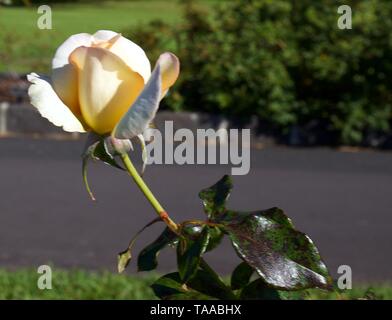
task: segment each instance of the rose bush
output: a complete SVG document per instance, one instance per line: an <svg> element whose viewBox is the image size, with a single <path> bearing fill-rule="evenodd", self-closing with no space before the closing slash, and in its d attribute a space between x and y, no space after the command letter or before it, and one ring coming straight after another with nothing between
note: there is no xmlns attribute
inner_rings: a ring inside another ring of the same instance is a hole
<svg viewBox="0 0 392 320"><path fill-rule="evenodd" d="M132 163L128 154L131 139L137 136L144 145L142 134L156 113L160 101L179 76L179 61L173 53L161 54L152 73L149 62L143 50L133 42L112 31L99 31L93 35L78 34L71 37L59 47L53 60L52 84L46 79L32 73L28 77L30 83L29 94L31 102L46 119L70 132L91 131L83 158L83 175L86 186L91 195L86 176L86 160L91 158L101 160L113 166L127 171L155 210L158 216L133 237L127 248L118 255L118 271L123 272L131 260L133 246L138 235L154 223L163 221L167 226L156 240L141 251L138 257L138 271L153 271L158 265L157 255L166 246L176 246L178 272L165 275L152 285L155 294L162 299L281 299L279 290L299 290L309 288L331 289L332 280L318 250L308 236L297 230L281 209L274 208L252 212L241 212L229 209L226 203L232 188L232 182L230 176L225 176L214 185L201 191L200 195L206 216L206 220L188 220L177 224L172 220L145 183ZM203 255L217 247L225 235L229 237L237 254L243 261L233 272L230 285L226 284L204 260ZM253 273L258 275L258 279L251 282ZM116 163L118 156L122 161L123 167Z"/></svg>

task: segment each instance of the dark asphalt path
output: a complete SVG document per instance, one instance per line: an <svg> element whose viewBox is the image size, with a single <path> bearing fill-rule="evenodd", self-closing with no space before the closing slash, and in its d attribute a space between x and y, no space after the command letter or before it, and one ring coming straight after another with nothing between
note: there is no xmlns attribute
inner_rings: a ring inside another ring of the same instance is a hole
<svg viewBox="0 0 392 320"><path fill-rule="evenodd" d="M84 189L80 175L81 163L79 156L84 142L23 139L0 139L0 267L36 266L50 262L56 267L67 267L116 270L116 253L125 248L131 236L143 225L154 217L154 213L140 192L126 174L99 163L90 165L90 181L98 201L91 202ZM339 265L346 264L352 266L354 281L375 281L392 280L392 153L378 152L343 153L327 149L294 149L279 147L260 150L252 149L251 172L246 176L234 177L235 187L229 202L232 209L251 210L278 206L284 209L299 229L309 234L318 246L334 276ZM202 207L197 195L199 190L212 184L231 169L226 166L178 165L152 165L147 168L145 179L173 217L178 221L188 218L203 217ZM206 257L222 273L229 273L238 261L229 243L225 242L223 247L216 253ZM170 270L176 265L172 250L166 249L160 256L160 271ZM146 241L153 240L163 225L155 225L142 236L136 246L135 254ZM133 263L129 272L135 272Z"/></svg>

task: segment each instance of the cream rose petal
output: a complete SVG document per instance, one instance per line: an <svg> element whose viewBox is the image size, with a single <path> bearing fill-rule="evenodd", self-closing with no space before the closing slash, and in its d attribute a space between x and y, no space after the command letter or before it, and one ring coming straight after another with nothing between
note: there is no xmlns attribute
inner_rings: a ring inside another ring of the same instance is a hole
<svg viewBox="0 0 392 320"><path fill-rule="evenodd" d="M92 47L79 47L69 56L70 63L74 65L78 71L78 81L79 101L83 118L92 130L99 134L103 134L111 132L116 124L125 113L143 89L144 85L143 79L138 73L134 72L116 55L104 48Z"/></svg>
<svg viewBox="0 0 392 320"><path fill-rule="evenodd" d="M52 79L53 88L59 97L63 102L76 116L80 117L81 113L79 102L78 93L78 84L77 71L72 64L68 64L60 68L52 69Z"/></svg>
<svg viewBox="0 0 392 320"><path fill-rule="evenodd" d="M69 64L69 57L72 52L77 48L81 46L89 46L93 43L94 37L87 33L76 34L71 36L63 43L60 46L56 51L55 55L52 61L52 69L60 68L68 64Z"/></svg>
<svg viewBox="0 0 392 320"><path fill-rule="evenodd" d="M162 90L163 96L167 92L170 87L175 83L179 75L180 69L180 63L178 59L174 54L167 52L162 54L159 58L157 63L159 63L161 68L162 82Z"/></svg>
<svg viewBox="0 0 392 320"><path fill-rule="evenodd" d="M121 37L108 49L122 59L132 70L139 73L143 78L145 84L150 77L151 73L151 66L149 61L145 53L141 48L131 41L123 37Z"/></svg>
<svg viewBox="0 0 392 320"><path fill-rule="evenodd" d="M31 84L28 90L28 94L32 105L38 110L41 115L55 125L61 127L66 131L71 132L85 132L82 124L60 99L55 92L50 84L45 80L41 78L35 73L31 73L26 77Z"/></svg>
<svg viewBox="0 0 392 320"><path fill-rule="evenodd" d="M93 37L95 41L107 41L117 36L118 34L119 33L109 30L99 30L93 34Z"/></svg>
<svg viewBox="0 0 392 320"><path fill-rule="evenodd" d="M62 66L69 64L69 57L72 52L77 48L81 46L89 46L93 43L94 37L87 33L76 34L71 36L64 42L58 48L52 61L52 69L64 67Z"/></svg>
<svg viewBox="0 0 392 320"><path fill-rule="evenodd" d="M135 102L121 119L114 129L112 134L115 138L124 139L130 139L143 133L146 129L158 110L160 101L164 94L162 89L165 88L165 92L172 85L173 85L179 74L179 63L178 59L174 54L168 53L164 53L159 58L152 74L143 91Z"/></svg>
<svg viewBox="0 0 392 320"><path fill-rule="evenodd" d="M122 59L132 70L139 73L143 78L145 83L147 82L151 74L151 66L149 60L146 55L143 49L139 46L133 42L126 38L121 36L107 49L112 52ZM118 36L119 34L112 31L104 30L100 30L93 35L95 41L108 41Z"/></svg>
<svg viewBox="0 0 392 320"><path fill-rule="evenodd" d="M73 66L69 64L69 55L77 48L81 46L90 46L93 42L94 38L92 35L85 33L80 33L70 37L58 48L52 61L52 78L53 88L59 97L72 111L76 115L80 115L80 108L78 100L77 81L77 73Z"/></svg>

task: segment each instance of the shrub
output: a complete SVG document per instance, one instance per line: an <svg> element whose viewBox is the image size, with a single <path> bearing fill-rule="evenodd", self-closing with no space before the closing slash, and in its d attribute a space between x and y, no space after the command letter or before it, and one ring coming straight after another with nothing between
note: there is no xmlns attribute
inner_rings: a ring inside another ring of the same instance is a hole
<svg viewBox="0 0 392 320"><path fill-rule="evenodd" d="M288 133L294 127L304 130L308 136L315 131L319 142L321 136L328 136L326 142L351 144L368 143L368 137L386 133L390 127L392 111L391 75L392 71L392 18L392 2L388 0L343 1L352 7L354 27L350 30L340 30L337 26L338 14L337 9L343 2L334 0L246 0L239 0L226 3L208 13L196 7L188 0L185 5L184 23L173 26L157 21L133 30L126 30L124 34L144 46L152 59L156 59L159 53L165 50L172 50L180 57L183 67L180 81L171 97L165 101L166 106L174 110L191 110L218 113L245 119L256 114L265 127L278 129L281 134Z"/></svg>

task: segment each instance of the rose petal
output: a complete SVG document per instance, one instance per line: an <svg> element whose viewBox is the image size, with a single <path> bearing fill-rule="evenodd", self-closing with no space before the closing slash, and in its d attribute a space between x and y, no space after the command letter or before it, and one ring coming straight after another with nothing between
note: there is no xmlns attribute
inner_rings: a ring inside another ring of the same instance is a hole
<svg viewBox="0 0 392 320"><path fill-rule="evenodd" d="M132 70L139 73L143 78L145 83L147 82L151 74L151 66L149 61L143 49L139 46L130 40L126 38L121 36L107 49L112 52L122 59ZM119 35L119 34L112 31L104 30L100 30L93 35L95 40L102 41L109 41Z"/></svg>
<svg viewBox="0 0 392 320"><path fill-rule="evenodd" d="M161 95L161 82L160 65L157 64L150 78L142 92L135 102L121 119L113 131L113 137L121 139L130 139L139 135L142 134L154 117L158 109Z"/></svg>
<svg viewBox="0 0 392 320"><path fill-rule="evenodd" d="M69 55L77 48L81 46L90 46L94 39L92 35L85 33L81 33L79 34L75 34L70 37L58 48L52 61L52 69L60 68L68 64L69 64Z"/></svg>
<svg viewBox="0 0 392 320"><path fill-rule="evenodd" d="M144 51L137 45L131 41L123 37L121 37L108 49L112 52L118 56L134 71L139 73L143 78L145 83L147 82L151 74L151 66L149 61Z"/></svg>
<svg viewBox="0 0 392 320"><path fill-rule="evenodd" d="M27 76L28 81L32 83L29 88L28 91L31 103L39 112L43 117L47 119L55 125L61 127L66 131L71 132L86 132L82 124L60 99L56 94L52 87L49 83L38 76L37 74L32 73Z"/></svg>
<svg viewBox="0 0 392 320"><path fill-rule="evenodd" d="M94 39L92 35L85 33L79 33L81 34L76 34L70 37L58 48L52 61L52 78L53 88L59 97L72 111L75 115L80 115L80 108L78 100L77 83L77 74L73 67L69 65L69 56L77 47L84 46L90 46Z"/></svg>
<svg viewBox="0 0 392 320"><path fill-rule="evenodd" d="M52 70L52 81L53 87L55 91L59 97L64 103L77 117L81 117L81 113L78 95L78 85L77 70L71 64L67 64L62 67L58 68Z"/></svg>
<svg viewBox="0 0 392 320"><path fill-rule="evenodd" d="M107 30L100 30L93 34L93 36L95 41L107 41L118 35L118 33L113 31Z"/></svg>
<svg viewBox="0 0 392 320"><path fill-rule="evenodd" d="M180 69L180 63L178 58L173 54L169 52L168 52L161 54L157 62L157 64L159 64L161 68L162 84L162 92L165 94L170 87L175 83L179 75Z"/></svg>
<svg viewBox="0 0 392 320"><path fill-rule="evenodd" d="M101 134L109 133L136 99L144 87L144 82L142 77L137 73L133 71L117 56L106 49L95 47L79 47L71 54L69 59L71 64L75 66L78 71L79 99L82 114L85 121L96 133Z"/></svg>
<svg viewBox="0 0 392 320"><path fill-rule="evenodd" d="M150 78L139 97L122 118L113 131L114 137L121 139L130 139L143 133L147 128L153 119L159 107L160 101L170 86L172 86L178 77L179 73L179 60L173 53L162 53L158 60Z"/></svg>
<svg viewBox="0 0 392 320"><path fill-rule="evenodd" d="M131 41L123 37L119 34L115 32L107 30L101 30L92 35L85 33L77 34L70 37L58 48L52 62L52 76L53 88L62 101L70 108L75 115L79 116L81 113L79 101L77 81L77 72L69 62L69 56L75 49L81 46L91 47L92 46L107 48L119 57L134 71L139 73L143 78L145 84L148 80L151 73L151 68L150 63L143 49Z"/></svg>

